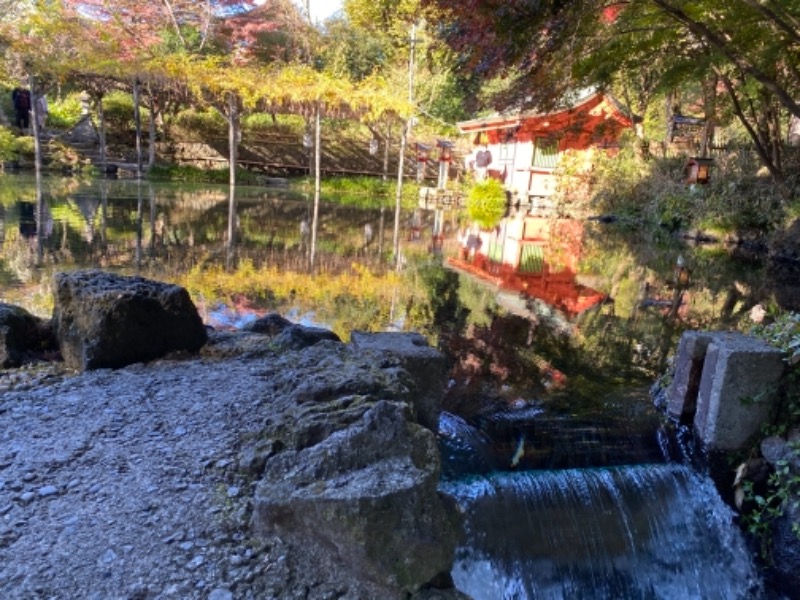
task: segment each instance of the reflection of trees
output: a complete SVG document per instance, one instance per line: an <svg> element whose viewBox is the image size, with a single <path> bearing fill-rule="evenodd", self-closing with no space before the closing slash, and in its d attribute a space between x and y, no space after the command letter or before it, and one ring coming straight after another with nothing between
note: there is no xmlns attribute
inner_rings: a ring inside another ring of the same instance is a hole
<svg viewBox="0 0 800 600"><path fill-rule="evenodd" d="M133 272L158 279L176 280L183 273L195 268L208 269L226 265L225 233L228 223L228 205L225 186L182 186L140 183L147 188L139 190L136 181L102 179L85 181L74 178L69 186L58 186L53 178L45 178L42 187L46 192L47 206L52 215L52 234L43 242L42 270L33 273L32 266L36 261L18 232L19 217L10 222L5 212L3 254L21 285L33 285L40 280L51 278L55 269L91 267ZM299 197L257 188L237 189L237 262L296 272L309 278L308 259L301 246L299 222L308 212L307 204ZM352 273L354 265L364 265L378 275L389 269L388 258L381 250L382 229L380 207L371 208L323 203L321 207L317 258L313 276L332 277ZM348 319L364 329L369 321L386 326L390 315L402 313L407 304L405 288L395 301L393 313L391 296L379 307L362 304L358 296L340 294L339 311L353 313ZM19 190L36 192L21 179Z"/></svg>
<svg viewBox="0 0 800 600"><path fill-rule="evenodd" d="M463 329L469 312L463 305L459 298L459 288L460 282L458 274L451 270L444 268L441 262L435 260L422 263L418 265L416 271L422 287L426 294L425 302L417 306L414 317L414 322L420 325L426 324L428 331L433 334L446 337L459 332Z"/></svg>
<svg viewBox="0 0 800 600"><path fill-rule="evenodd" d="M551 307L530 305L528 315L507 313L496 301L497 289L478 283L464 275L459 298L471 308L468 325L447 338L446 350L451 357L453 366L451 378L458 383L448 390L447 408L467 415L482 410L495 401L508 402L517 399L548 399L554 409L561 405L567 410L581 407L599 406L610 391L621 385L629 386L633 382L651 382L663 372L668 355L674 351L681 329L680 324L669 322L659 311L632 311L623 315L616 314L614 303L602 305L581 314L570 322Z"/></svg>

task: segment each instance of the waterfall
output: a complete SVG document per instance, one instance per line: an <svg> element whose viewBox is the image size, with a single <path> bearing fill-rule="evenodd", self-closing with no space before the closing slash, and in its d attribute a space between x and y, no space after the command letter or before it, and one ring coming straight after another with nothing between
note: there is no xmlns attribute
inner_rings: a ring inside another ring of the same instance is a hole
<svg viewBox="0 0 800 600"><path fill-rule="evenodd" d="M739 530L732 524L734 513L722 502L711 480L686 466L674 464L644 464L603 468L494 472L443 481L440 490L455 499L465 514L465 538L457 552L453 575L457 588L477 600L574 599L603 600L650 599L683 599L724 600L763 598L758 575Z"/></svg>

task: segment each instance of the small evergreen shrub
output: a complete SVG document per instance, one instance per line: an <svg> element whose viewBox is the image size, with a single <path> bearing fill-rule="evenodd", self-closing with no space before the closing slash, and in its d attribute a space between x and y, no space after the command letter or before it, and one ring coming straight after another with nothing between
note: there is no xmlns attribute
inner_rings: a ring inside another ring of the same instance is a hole
<svg viewBox="0 0 800 600"><path fill-rule="evenodd" d="M107 132L111 135L125 136L135 130L134 103L131 95L120 91L116 91L109 94L103 98L103 111ZM143 129L146 128L146 124L150 114L144 105L140 105L140 116Z"/></svg>
<svg viewBox="0 0 800 600"><path fill-rule="evenodd" d="M28 136L17 136L11 129L0 126L0 160L5 161L11 161L26 157L30 158L34 156L34 142L32 137Z"/></svg>
<svg viewBox="0 0 800 600"><path fill-rule="evenodd" d="M468 194L467 201L467 211L471 220L478 224L481 228L490 229L496 226L506 213L507 202L506 193L501 183L494 179L488 179L473 185Z"/></svg>
<svg viewBox="0 0 800 600"><path fill-rule="evenodd" d="M218 137L227 135L227 125L223 116L217 110L203 110L194 108L190 108L179 113L174 120L172 125L186 133L192 132L202 137L210 136L213 137Z"/></svg>
<svg viewBox="0 0 800 600"><path fill-rule="evenodd" d="M79 93L72 93L61 99L49 102L46 126L52 128L63 130L69 130L77 124L82 115L82 107Z"/></svg>

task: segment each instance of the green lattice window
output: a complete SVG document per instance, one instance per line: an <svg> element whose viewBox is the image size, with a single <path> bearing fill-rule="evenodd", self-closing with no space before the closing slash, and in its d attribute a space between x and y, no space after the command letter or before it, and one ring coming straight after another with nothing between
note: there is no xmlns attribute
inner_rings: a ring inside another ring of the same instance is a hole
<svg viewBox="0 0 800 600"><path fill-rule="evenodd" d="M558 140L554 140L549 138L536 138L534 145L534 150L532 163L532 167L552 169L556 167L558 156Z"/></svg>
<svg viewBox="0 0 800 600"><path fill-rule="evenodd" d="M490 242L488 248L488 257L490 261L497 263L502 263L503 253L503 245L499 242Z"/></svg>
<svg viewBox="0 0 800 600"><path fill-rule="evenodd" d="M524 244L522 248L518 270L520 273L537 274L542 272L544 265L544 252L541 246L533 244Z"/></svg>

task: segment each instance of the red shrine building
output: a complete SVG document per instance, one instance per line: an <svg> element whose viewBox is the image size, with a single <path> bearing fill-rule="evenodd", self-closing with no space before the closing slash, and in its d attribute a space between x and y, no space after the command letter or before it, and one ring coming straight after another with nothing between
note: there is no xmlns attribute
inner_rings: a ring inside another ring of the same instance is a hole
<svg viewBox="0 0 800 600"><path fill-rule="evenodd" d="M522 203L529 200L534 207L556 192L556 168L568 157L575 169L591 170L593 155L598 151L615 152L619 145L619 139L624 130L632 128L633 122L626 110L611 96L595 91L581 92L567 107L553 112L524 111L498 114L482 118L460 122L456 125L462 134L470 136L475 151L467 161L468 168L474 168L474 155L485 145L492 157L488 170L488 176L501 180L508 191Z"/></svg>
<svg viewBox="0 0 800 600"><path fill-rule="evenodd" d="M592 91L579 94L569 106L553 112L543 113L532 111L501 114L457 123L459 130L470 137L474 150L466 160L476 179L490 177L501 181L511 197L512 209L497 227L489 231L474 228L464 234L465 244L460 256L449 259L450 265L490 281L499 287L542 300L572 317L602 302L605 295L578 282L577 275L583 236L583 221L538 215L538 209L549 207L557 186L557 169L568 161L569 171L574 174L590 171L597 152L617 152L622 132L633 127L631 116L611 96ZM487 150L492 157L485 167Z"/></svg>

